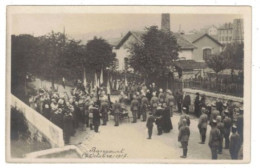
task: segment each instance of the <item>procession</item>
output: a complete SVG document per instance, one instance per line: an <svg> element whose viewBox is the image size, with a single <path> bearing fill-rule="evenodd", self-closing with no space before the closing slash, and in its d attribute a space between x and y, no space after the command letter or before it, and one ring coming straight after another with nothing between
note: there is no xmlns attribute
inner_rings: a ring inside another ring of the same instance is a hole
<svg viewBox="0 0 260 168"><path fill-rule="evenodd" d="M181 158L189 157L188 154L190 131L190 115L198 118L198 132L196 136L200 136L201 141L199 144L208 146L211 151L211 159L216 159L222 154L222 150L228 150L232 159L239 159L239 154L241 146L243 146L243 109L236 103L219 99L215 102L208 102L205 95L201 95L197 92L195 101L191 104L189 95L184 95L179 91L173 94L171 90L159 88L153 83L147 86L143 83L127 82L123 82L123 86L119 96L118 94L111 102L111 94L109 82L106 87L102 87L95 86L94 89L85 87L81 80L76 80L75 87L71 89L71 93L61 93L55 90L39 88L37 95L30 96L30 106L63 130L64 134L64 142L70 145L70 138L75 135L76 130L85 131L93 131L102 134L99 130L99 127L105 127L108 122L113 123L116 128L122 124L142 122L147 128L147 140L152 140L154 136L162 136L170 132L173 128L171 119L174 113L180 116L178 127L178 137L171 137L179 142L183 151ZM190 106L193 106L194 111L188 111ZM206 132L210 131L210 135L207 139ZM63 87L67 86L64 81Z"/></svg>
<svg viewBox="0 0 260 168"><path fill-rule="evenodd" d="M113 157L117 159L138 159L148 161L152 159L160 159L164 162L182 162L212 160L225 160L238 162L248 158L248 118L249 112L244 90L244 18L234 14L228 14L224 17L216 14L209 14L205 15L193 14L186 15L170 13L148 14L117 14L86 14L78 15L73 14L69 17L62 14L62 21L56 16L50 17L43 15L36 19L34 15L24 17L34 21L44 19L53 19L53 26L59 23L59 30L47 28L40 35L36 35L23 29L11 35L11 105L10 134L11 156L15 158L32 158L36 157L57 158L85 158L89 159L102 158L111 161ZM83 26L82 30L74 30L70 23L71 18ZM104 25L111 23L113 32ZM193 22L201 20L200 25ZM244 119L244 110L246 114Z"/></svg>

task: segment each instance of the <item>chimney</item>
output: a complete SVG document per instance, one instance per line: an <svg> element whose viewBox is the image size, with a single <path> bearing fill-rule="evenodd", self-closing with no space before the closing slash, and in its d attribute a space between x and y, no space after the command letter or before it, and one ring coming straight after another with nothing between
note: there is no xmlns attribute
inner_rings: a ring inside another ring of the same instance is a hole
<svg viewBox="0 0 260 168"><path fill-rule="evenodd" d="M170 31L170 14L168 13L163 13L161 19L161 30L163 31L167 31L165 32Z"/></svg>

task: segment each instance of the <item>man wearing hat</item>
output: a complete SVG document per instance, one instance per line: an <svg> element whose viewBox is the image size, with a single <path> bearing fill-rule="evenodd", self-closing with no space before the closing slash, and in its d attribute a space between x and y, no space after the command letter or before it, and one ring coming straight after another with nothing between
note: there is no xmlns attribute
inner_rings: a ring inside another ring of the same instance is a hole
<svg viewBox="0 0 260 168"><path fill-rule="evenodd" d="M114 118L115 122L115 126L119 126L119 116L122 110L122 109L121 105L118 101L117 99L113 105Z"/></svg>
<svg viewBox="0 0 260 168"><path fill-rule="evenodd" d="M169 107L170 111L171 118L173 116L173 112L174 102L174 96L173 96L171 91L169 90L168 89L168 94L166 100L167 106Z"/></svg>
<svg viewBox="0 0 260 168"><path fill-rule="evenodd" d="M211 112L210 121L210 125L212 125L212 121L215 120L216 120L217 116L221 114L220 113L218 110L214 110Z"/></svg>
<svg viewBox="0 0 260 168"><path fill-rule="evenodd" d="M200 144L205 144L206 136L208 118L206 112L206 110L203 106L201 110L202 111L202 115L200 116L198 126L201 137L201 141Z"/></svg>
<svg viewBox="0 0 260 168"><path fill-rule="evenodd" d="M222 118L219 114L216 119L217 121L217 127L220 131L221 136L220 143L218 151L218 154L222 154L223 144L224 130L224 124L222 122Z"/></svg>
<svg viewBox="0 0 260 168"><path fill-rule="evenodd" d="M215 120L212 121L212 126L211 128L209 140L208 144L211 150L212 158L212 159L216 160L214 159L217 159L217 152L220 144L221 136L220 130L217 127L217 121Z"/></svg>
<svg viewBox="0 0 260 168"><path fill-rule="evenodd" d="M139 110L139 101L138 101L136 96L134 94L133 99L131 103L131 108L130 106L132 113L133 119L132 123L136 123L137 119L137 114Z"/></svg>
<svg viewBox="0 0 260 168"><path fill-rule="evenodd" d="M228 149L229 147L229 141L230 131L232 124L231 118L229 116L229 111L226 109L224 112L224 117L223 121L224 125L224 131L225 145L225 149Z"/></svg>
<svg viewBox="0 0 260 168"><path fill-rule="evenodd" d="M150 101L150 105L152 106L152 111L154 115L156 112L157 106L159 101L157 97L156 96L156 92L151 93L153 94L153 96Z"/></svg>
<svg viewBox="0 0 260 168"><path fill-rule="evenodd" d="M229 151L232 159L238 159L238 155L240 148L240 137L238 133L237 132L237 128L234 124L232 127L232 133L230 137L230 142Z"/></svg>
<svg viewBox="0 0 260 168"><path fill-rule="evenodd" d="M199 110L200 112L200 96L198 92L197 91L196 96L194 103L194 112L197 117L199 117L199 112L200 114Z"/></svg>
<svg viewBox="0 0 260 168"><path fill-rule="evenodd" d="M178 141L181 142L183 150L183 155L179 157L184 158L188 157L187 156L188 146L188 144L190 134L190 130L188 124L187 126L187 121L186 119L182 119L182 125L179 130Z"/></svg>
<svg viewBox="0 0 260 168"><path fill-rule="evenodd" d="M109 105L107 100L107 96L104 95L102 99L101 100L100 113L101 111L103 123L102 125L106 125L108 120L108 115Z"/></svg>
<svg viewBox="0 0 260 168"><path fill-rule="evenodd" d="M152 111L151 113L150 111L149 116L147 120L146 126L148 130L148 138L146 139L151 139L153 130L153 124L155 121L155 116L154 118Z"/></svg>
<svg viewBox="0 0 260 168"><path fill-rule="evenodd" d="M190 126L190 118L188 114L187 115L187 111L186 107L183 107L183 108L182 112L183 110L181 117L180 115L180 119L178 123L178 128L180 129L183 125L182 121L184 120L182 119L186 119L187 126Z"/></svg>
<svg viewBox="0 0 260 168"><path fill-rule="evenodd" d="M141 121L146 121L148 108L149 102L147 97L145 96L147 95L143 95L142 99L141 100L141 112L143 120Z"/></svg>
<svg viewBox="0 0 260 168"><path fill-rule="evenodd" d="M158 135L160 135L164 132L162 132L162 128L163 122L162 124L163 120L162 116L163 112L163 109L160 104L159 106L158 104L155 115L156 117L155 124L156 122L158 133Z"/></svg>

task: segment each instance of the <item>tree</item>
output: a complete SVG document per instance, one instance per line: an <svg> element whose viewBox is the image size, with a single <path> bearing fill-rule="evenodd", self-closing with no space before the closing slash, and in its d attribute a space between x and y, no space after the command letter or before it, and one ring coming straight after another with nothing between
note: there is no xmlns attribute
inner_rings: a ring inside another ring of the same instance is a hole
<svg viewBox="0 0 260 168"><path fill-rule="evenodd" d="M172 32L166 32L159 30L157 26L152 26L147 28L146 27L146 32L142 35L141 39L142 43L131 43L129 49L130 53L129 60L129 65L133 68L135 72L141 74L146 81L151 82L159 81L166 78L170 70L169 70L173 65L174 60L178 59L178 54L179 46L177 45L177 41Z"/></svg>
<svg viewBox="0 0 260 168"><path fill-rule="evenodd" d="M209 68L211 68L215 71L216 75L216 84L218 81L218 73L227 68L228 66L228 58L224 55L222 54L224 53L219 53L221 54L210 55L205 58L206 64L207 64Z"/></svg>
<svg viewBox="0 0 260 168"><path fill-rule="evenodd" d="M45 62L43 62L44 68L43 66L45 75L51 79L52 86L54 89L54 82L57 77L59 73L59 70L62 66L62 60L64 55L64 51L66 46L66 41L67 37L62 33L56 33L52 31L52 32L42 38L44 39L43 45L45 56Z"/></svg>
<svg viewBox="0 0 260 168"><path fill-rule="evenodd" d="M101 38L94 37L94 39L89 41L88 42L86 45L86 55L84 56L85 64L85 65L88 69L88 70L93 72L99 71L103 68L104 70L109 67L113 67L115 60L115 53L112 52L112 48L110 44L108 42Z"/></svg>
<svg viewBox="0 0 260 168"><path fill-rule="evenodd" d="M244 55L244 43L230 43L232 44L227 44L223 52L223 54L228 60L228 68L232 69L231 70L231 77L233 82L234 69L243 71Z"/></svg>

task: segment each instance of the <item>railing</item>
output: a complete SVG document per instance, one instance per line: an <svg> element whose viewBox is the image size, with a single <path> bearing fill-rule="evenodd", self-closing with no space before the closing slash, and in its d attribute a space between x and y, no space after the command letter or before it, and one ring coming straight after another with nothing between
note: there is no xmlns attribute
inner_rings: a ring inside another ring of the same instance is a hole
<svg viewBox="0 0 260 168"><path fill-rule="evenodd" d="M198 89L207 91L211 92L218 93L235 96L242 97L243 97L243 84L239 83L231 82L219 82L207 80L198 80L193 79L189 80L184 80L183 83L183 87L186 88Z"/></svg>
<svg viewBox="0 0 260 168"><path fill-rule="evenodd" d="M13 95L11 95L11 104L12 106L17 108L24 113L24 115L28 122L29 122L45 136L49 141L52 145L54 147L60 147L64 146L63 134L63 130L44 117L39 113L30 107Z"/></svg>

